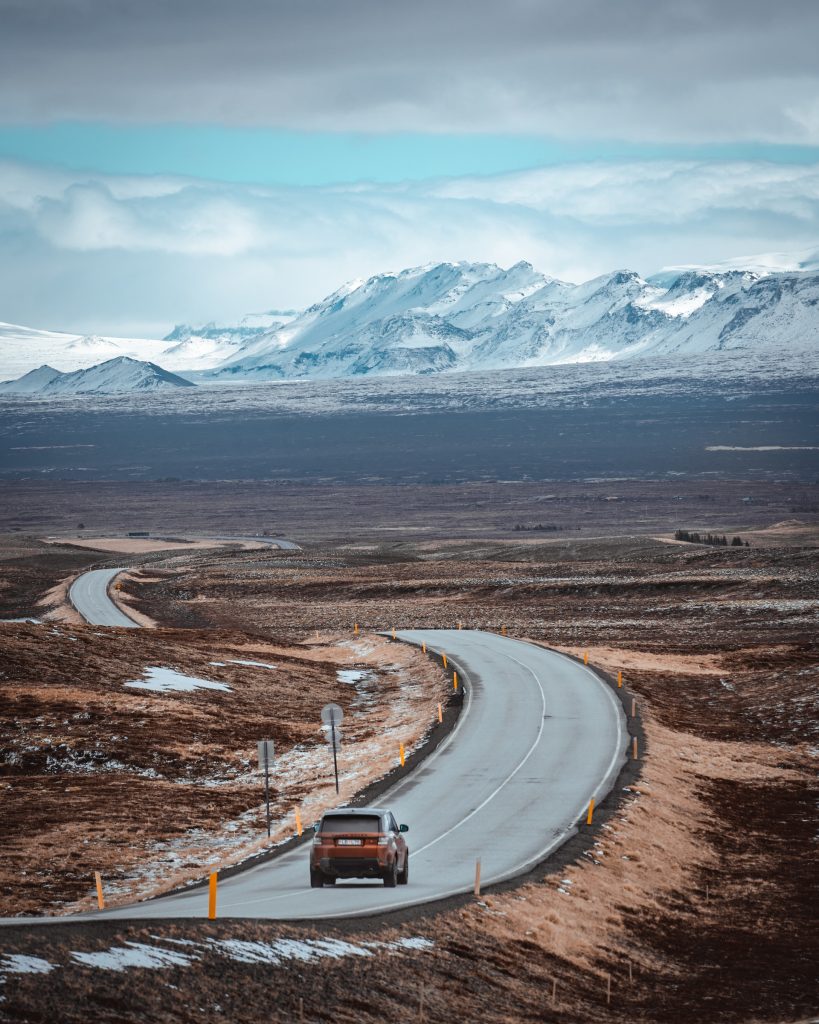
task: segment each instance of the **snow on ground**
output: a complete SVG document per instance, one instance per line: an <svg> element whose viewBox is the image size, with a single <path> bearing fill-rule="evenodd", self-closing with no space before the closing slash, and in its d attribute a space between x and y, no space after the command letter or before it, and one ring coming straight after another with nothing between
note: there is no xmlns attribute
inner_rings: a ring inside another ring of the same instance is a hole
<svg viewBox="0 0 819 1024"><path fill-rule="evenodd" d="M21 954L2 954L0 961L0 979L5 974L43 974L48 973L54 969L56 965L38 957Z"/></svg>
<svg viewBox="0 0 819 1024"><path fill-rule="evenodd" d="M224 691L231 691L231 687L225 684L184 675L171 669L160 667L149 667L145 669L143 679L126 682L124 685L128 687L156 692L190 692L200 689L206 689Z"/></svg>
<svg viewBox="0 0 819 1024"><path fill-rule="evenodd" d="M285 938L267 942L232 939L209 939L202 943L185 940L152 936L166 945L156 946L127 940L123 946L112 946L108 950L91 952L74 951L70 954L74 961L86 966L119 972L132 968L161 969L171 967L187 967L207 953L215 953L235 962L278 965L288 961L309 962L325 958L338 959L351 956L370 957L380 952L391 954L411 950L425 951L433 948L434 942L418 936L388 942L370 941L354 943L334 938L301 940ZM55 967L46 961L36 961L44 967L30 968L40 974ZM35 961L34 957L16 957L17 960ZM181 948L167 948L168 944Z"/></svg>

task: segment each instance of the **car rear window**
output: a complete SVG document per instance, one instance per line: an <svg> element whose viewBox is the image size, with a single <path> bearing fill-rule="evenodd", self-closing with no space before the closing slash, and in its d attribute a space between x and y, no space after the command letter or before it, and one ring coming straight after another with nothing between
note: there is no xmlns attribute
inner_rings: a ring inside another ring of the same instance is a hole
<svg viewBox="0 0 819 1024"><path fill-rule="evenodd" d="M324 817L320 831L324 833L344 833L381 832L381 823L378 815L333 815Z"/></svg>

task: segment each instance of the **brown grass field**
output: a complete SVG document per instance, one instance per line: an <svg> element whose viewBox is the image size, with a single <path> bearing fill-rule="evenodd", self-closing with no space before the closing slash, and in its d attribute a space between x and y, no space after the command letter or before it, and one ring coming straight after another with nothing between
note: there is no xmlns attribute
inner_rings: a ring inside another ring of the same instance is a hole
<svg viewBox="0 0 819 1024"><path fill-rule="evenodd" d="M89 898L94 865L104 863L124 895L158 879L135 869L151 849L155 868L181 856L189 872L223 843L226 823L242 820L249 834L260 827L258 783L245 777L264 702L275 708L276 738L283 750L314 741L316 710L325 699L350 699L336 675L346 665L373 672L379 683L363 693L357 740L366 745L389 723L402 730L430 713L442 682L428 663L390 647L391 672L372 633L396 625L496 629L577 654L606 672L622 671L643 717L644 747L638 773L599 819L558 855L514 886L384 920L308 926L234 921L12 928L0 935L1 1019L19 1021L515 1021L778 1022L808 1020L819 1010L815 969L819 954L815 909L817 704L817 533L813 490L782 485L714 484L707 500L681 484L538 485L456 492L454 488L408 493L293 489L271 514L236 523L233 533L273 527L305 544L302 552L195 548L124 554L74 547L67 534L88 515L90 492L58 488L50 514L34 493L30 509L40 536L7 533L0 554L0 594L4 617L41 617L41 624L3 624L4 769L4 911L63 909ZM64 582L90 564L128 564L122 599L159 625L139 631L100 631L68 621ZM227 684L232 691L153 696L122 685L157 663ZM144 948L166 950L164 962L121 970L92 965L89 954ZM118 535L146 516L148 490L135 489L127 523L120 511L85 525L97 537ZM676 527L738 533L751 547L719 548L669 542ZM166 495L153 511L179 537L182 508ZM190 532L223 531L204 497ZM54 967L37 974L15 971L13 955L38 957ZM180 829L193 816L202 827L185 850ZM408 528L385 535L382 528L400 507ZM280 796L283 828L290 803L305 796L297 787ZM555 523L555 532L514 531L517 524ZM269 661L279 672L228 663L233 660ZM354 621L369 635L351 647ZM225 784L203 791L202 777L217 777ZM114 771L91 770L112 760Z"/></svg>

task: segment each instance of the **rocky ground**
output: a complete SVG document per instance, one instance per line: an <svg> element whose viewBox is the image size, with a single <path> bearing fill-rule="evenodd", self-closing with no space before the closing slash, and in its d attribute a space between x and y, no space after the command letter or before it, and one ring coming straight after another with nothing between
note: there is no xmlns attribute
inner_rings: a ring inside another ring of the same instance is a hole
<svg viewBox="0 0 819 1024"><path fill-rule="evenodd" d="M323 695L338 693L339 637L350 637L354 621L366 630L413 625L498 629L579 654L606 671L622 670L643 718L646 746L640 774L622 794L620 805L582 832L558 860L545 865L515 887L389 920L319 928L240 922L23 928L2 934L3 1013L9 1021L793 1021L807 1019L819 1009L815 908L811 900L816 856L815 757L818 748L816 620L817 535L808 521L758 524L746 534L751 548L725 548L670 543L647 535L387 543L371 540L308 547L302 554L273 551L153 553L133 559L138 570L125 585L125 600L164 625L120 639L121 663L114 678L93 684L127 715L123 683L140 667L157 663L152 643L172 642L178 667L230 683L234 696L248 686L248 706L267 692L271 681L260 671L204 665L239 658L287 664L276 700L293 700L293 672L311 671ZM29 669L11 688L16 716L41 743L54 722L41 723L43 690L62 687L95 660L93 631L59 625L2 627L16 632L20 663L32 665L38 647L54 629L60 676L39 683ZM20 570L7 561L0 575L6 580L6 607L32 614L30 560L47 559L35 541ZM191 747L196 717L206 715L211 693L179 695L175 720L192 731L181 733L176 751L161 746L162 765ZM43 589L54 588L74 557L68 548L55 550L51 577L44 569L37 578ZM289 741L301 742L313 699L306 696L303 710L288 705ZM224 778L243 767L229 753L227 739L211 737ZM140 770L151 765L124 740L116 756ZM35 805L36 782L23 782L17 820ZM10 779L42 777L41 764ZM91 706L88 692L75 695L75 705ZM99 664L110 664L110 649L98 650ZM17 885L26 898L43 889Z"/></svg>

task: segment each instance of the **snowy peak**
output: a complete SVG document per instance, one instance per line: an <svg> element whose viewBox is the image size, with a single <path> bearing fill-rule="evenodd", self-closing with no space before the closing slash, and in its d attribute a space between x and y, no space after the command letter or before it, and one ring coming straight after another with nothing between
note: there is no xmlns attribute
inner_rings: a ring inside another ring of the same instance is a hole
<svg viewBox="0 0 819 1024"><path fill-rule="evenodd" d="M601 361L714 351L726 348L764 348L781 343L806 352L819 338L819 273L764 274L744 269L682 268L645 280L632 270L620 269L579 285L548 278L523 261L504 269L493 264L442 263L381 274L342 287L285 326L265 332L208 375L218 379L283 379L344 377L364 374L419 373Z"/></svg>
<svg viewBox="0 0 819 1024"><path fill-rule="evenodd" d="M118 357L91 367L67 373L63 373L47 366L41 367L16 380L0 384L0 392L16 394L67 395L144 392L195 386L188 380L167 371L153 363L125 357Z"/></svg>

